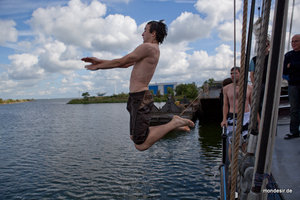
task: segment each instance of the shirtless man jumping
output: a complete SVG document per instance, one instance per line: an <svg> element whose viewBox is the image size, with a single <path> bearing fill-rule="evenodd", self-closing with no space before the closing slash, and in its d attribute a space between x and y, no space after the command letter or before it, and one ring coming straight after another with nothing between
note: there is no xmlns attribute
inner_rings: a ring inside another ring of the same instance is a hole
<svg viewBox="0 0 300 200"><path fill-rule="evenodd" d="M238 67L233 67L231 70L231 77L232 81L234 81L234 77L235 75L236 87L235 92L237 93L234 95L234 83L227 85L223 88L223 95L224 93L223 100L224 104L223 105L223 120L221 123L221 127L226 126L227 128L227 133L229 142L229 146L228 150L229 160L231 160L231 140L233 129L233 125L234 123L236 127L237 117L237 115L235 115L235 121L233 121L234 105L235 107L235 113L237 113L238 106L239 102L238 103L239 90L238 81L239 83L240 68ZM244 114L242 133L243 138L247 137L248 129L248 124L250 117L250 107L252 92L252 86L248 85L247 88L245 107Z"/></svg>
<svg viewBox="0 0 300 200"><path fill-rule="evenodd" d="M127 109L130 114L130 136L135 144L136 149L142 151L146 150L172 130L177 129L189 131L189 127L194 127L194 123L190 120L182 118L178 116L174 116L172 120L168 123L163 125L150 127L150 112L153 105L153 98L151 93L148 88L148 85L151 80L157 66L160 54L159 46L163 41L167 34L167 28L163 21L149 21L147 24L142 35L143 39L143 44L139 45L135 50L121 58L118 59L108 60L99 59L94 57L81 58L82 61L91 63L90 65L86 65L85 68L89 70L109 69L116 68L127 68L133 65L130 81L130 91L127 105Z"/></svg>

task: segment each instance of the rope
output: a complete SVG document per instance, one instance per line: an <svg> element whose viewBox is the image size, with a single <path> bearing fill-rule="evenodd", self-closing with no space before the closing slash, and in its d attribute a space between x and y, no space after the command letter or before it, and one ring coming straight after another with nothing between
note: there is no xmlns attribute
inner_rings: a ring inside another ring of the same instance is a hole
<svg viewBox="0 0 300 200"><path fill-rule="evenodd" d="M234 0L234 67L236 67L236 0ZM234 91L233 106L234 104L233 109L233 127L237 126L235 125L236 121L235 119L236 109L235 105L236 103L235 104L236 98L236 75L234 72L234 78L233 82L234 86ZM232 139L234 140L236 130L237 129L233 128L233 132L232 134L233 138Z"/></svg>
<svg viewBox="0 0 300 200"><path fill-rule="evenodd" d="M269 18L270 12L271 0L265 0L264 6L262 24L260 32L259 41L258 52L257 56L255 69L254 84L252 96L251 109L250 119L249 130L250 133L255 132L257 132L257 115L259 107L261 91L262 83L262 77L264 68L265 56L265 52L267 37Z"/></svg>
<svg viewBox="0 0 300 200"><path fill-rule="evenodd" d="M250 60L250 56L252 40L253 26L254 15L255 7L255 0L251 0L250 16L249 23L247 43L247 45L245 53L244 73L243 91L247 91L248 83L248 76ZM243 106L242 111L246 110L245 109L245 101L247 96L247 92L244 92L243 99Z"/></svg>
<svg viewBox="0 0 300 200"><path fill-rule="evenodd" d="M191 105L200 97L201 93L199 93L199 94L187 107L181 112L179 116L182 116Z"/></svg>
<svg viewBox="0 0 300 200"><path fill-rule="evenodd" d="M234 0L234 67L236 67L236 0ZM235 108L236 90L236 75L234 72L234 78L233 82L234 86L234 90L233 107L233 127L236 127L235 126L235 112L236 114ZM234 199L235 197L235 188L236 184L234 184L234 190L232 190L232 183L230 186L231 190L227 193L230 193L229 197L229 199L232 195ZM236 131L235 128L233 128L232 138L234 141ZM231 174L232 169L231 164L228 170L229 170L230 178L232 177ZM233 193L231 192L234 191ZM232 153L231 154L232 156Z"/></svg>
<svg viewBox="0 0 300 200"><path fill-rule="evenodd" d="M262 7L261 16L264 16L265 2L265 0L262 0Z"/></svg>
<svg viewBox="0 0 300 200"><path fill-rule="evenodd" d="M293 4L292 9L290 22L289 37L288 47L287 51L291 50L290 49L291 34L292 28L293 14L294 12L295 0L293 0Z"/></svg>
<svg viewBox="0 0 300 200"><path fill-rule="evenodd" d="M231 164L232 169L231 184L231 188L230 199L233 200L235 199L235 195L237 179L238 167L238 155L239 151L240 137L242 129L243 117L243 106L244 102L243 98L245 90L241 89L237 92L239 92L238 101L239 99L238 106L237 127L236 134L234 138L234 147L232 165ZM239 84L240 88L242 86L244 82L245 72L245 59L246 39L247 15L248 5L248 0L244 0L243 15L243 27L242 32L241 53L241 62L240 75Z"/></svg>

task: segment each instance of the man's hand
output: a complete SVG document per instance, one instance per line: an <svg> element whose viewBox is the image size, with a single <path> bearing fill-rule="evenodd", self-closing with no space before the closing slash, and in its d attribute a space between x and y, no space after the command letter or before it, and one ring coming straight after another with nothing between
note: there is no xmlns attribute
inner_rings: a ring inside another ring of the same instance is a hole
<svg viewBox="0 0 300 200"><path fill-rule="evenodd" d="M101 63L101 60L95 57L86 57L81 59L82 61L92 63L94 65Z"/></svg>
<svg viewBox="0 0 300 200"><path fill-rule="evenodd" d="M99 59L95 57L86 57L81 59L82 61L92 63L89 65L85 65L85 68L89 70L94 70L92 71L97 70L100 68L96 65L102 64L101 63L105 61L100 59Z"/></svg>
<svg viewBox="0 0 300 200"><path fill-rule="evenodd" d="M227 127L227 120L223 120L221 123L221 127L223 127L223 126Z"/></svg>
<svg viewBox="0 0 300 200"><path fill-rule="evenodd" d="M93 64L89 65L85 65L85 67L87 70L91 70L94 71L100 69L96 66L98 65L94 65Z"/></svg>

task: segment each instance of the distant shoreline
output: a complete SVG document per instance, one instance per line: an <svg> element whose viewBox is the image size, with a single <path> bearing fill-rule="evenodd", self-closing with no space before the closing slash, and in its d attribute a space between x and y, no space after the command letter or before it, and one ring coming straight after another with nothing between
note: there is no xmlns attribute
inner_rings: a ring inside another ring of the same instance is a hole
<svg viewBox="0 0 300 200"><path fill-rule="evenodd" d="M127 98L121 98L105 97L90 97L86 98L78 99L73 99L68 102L67 104L85 104L102 103L123 103L127 102Z"/></svg>
<svg viewBox="0 0 300 200"><path fill-rule="evenodd" d="M0 98L0 104L9 104L22 103L27 102L34 101L34 99L19 99L13 100L15 99L10 99L4 100Z"/></svg>
<svg viewBox="0 0 300 200"><path fill-rule="evenodd" d="M128 94L123 94L119 95L107 96L98 97L94 97L78 98L72 99L66 104L87 104L106 103L126 103L128 100ZM168 100L168 96L167 95L163 95L159 97L155 96L153 98L154 102L165 102ZM183 100L185 98L182 96L176 96L176 100L179 101Z"/></svg>

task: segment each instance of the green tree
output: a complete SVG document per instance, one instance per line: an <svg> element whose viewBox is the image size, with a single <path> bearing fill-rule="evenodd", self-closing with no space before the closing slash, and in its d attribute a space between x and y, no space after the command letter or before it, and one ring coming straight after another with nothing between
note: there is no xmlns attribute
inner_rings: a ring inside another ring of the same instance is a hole
<svg viewBox="0 0 300 200"><path fill-rule="evenodd" d="M87 98L91 95L87 92L83 93L82 92L82 96L85 98L83 99L89 99Z"/></svg>
<svg viewBox="0 0 300 200"><path fill-rule="evenodd" d="M174 92L173 88L169 87L167 87L167 95L169 95L174 96Z"/></svg>
<svg viewBox="0 0 300 200"><path fill-rule="evenodd" d="M213 78L209 78L211 79L208 79L208 82L209 86L214 86L215 84L215 80Z"/></svg>
<svg viewBox="0 0 300 200"><path fill-rule="evenodd" d="M196 83L191 83L193 84L181 84L176 87L175 92L176 90L176 95L181 96L187 96L185 97L193 99L196 98L198 95L198 90L196 85L194 84Z"/></svg>
<svg viewBox="0 0 300 200"><path fill-rule="evenodd" d="M201 87L203 90L204 88L205 87L203 86L208 85L208 87L211 87L216 85L215 82L216 81L212 78L209 79L203 82L202 86Z"/></svg>
<svg viewBox="0 0 300 200"><path fill-rule="evenodd" d="M215 80L212 78L209 79L205 81L204 82L202 86L202 87L206 84L208 84L208 86L214 86L215 84Z"/></svg>
<svg viewBox="0 0 300 200"><path fill-rule="evenodd" d="M183 95L184 95L184 93L186 86L185 84L181 84L177 85L177 86L175 90L176 91L176 95L180 96Z"/></svg>
<svg viewBox="0 0 300 200"><path fill-rule="evenodd" d="M160 98L161 96L160 90L157 90L156 96Z"/></svg>

